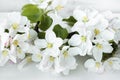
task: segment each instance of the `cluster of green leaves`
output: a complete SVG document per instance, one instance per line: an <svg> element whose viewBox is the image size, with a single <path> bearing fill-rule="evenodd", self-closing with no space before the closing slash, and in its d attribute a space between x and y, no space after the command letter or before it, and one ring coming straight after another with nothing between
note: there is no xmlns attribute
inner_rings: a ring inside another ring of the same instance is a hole
<svg viewBox="0 0 120 80"><path fill-rule="evenodd" d="M28 4L24 6L23 6L21 15L25 16L29 19L27 20L30 20L31 23L36 23L35 29L38 33L38 37L41 39L44 39L45 37L45 31L49 29L49 28L52 24L53 23L53 19L49 16L47 15L49 11L50 10L47 11L43 9L37 7L39 6L32 4ZM68 34L67 30L64 28L63 28L58 24L57 23L54 27L53 31L55 32L56 36L62 38L63 39L67 38ZM40 31L38 29L42 30L42 32L38 32Z"/></svg>
<svg viewBox="0 0 120 80"><path fill-rule="evenodd" d="M41 30L46 31L51 25L53 21L51 17L50 17L44 12L46 11L40 8L37 7L39 6L32 4L28 4L24 6L23 5L22 11L21 15L22 13L22 15L27 17L30 21L32 23L37 23L39 20L39 25L38 26Z"/></svg>

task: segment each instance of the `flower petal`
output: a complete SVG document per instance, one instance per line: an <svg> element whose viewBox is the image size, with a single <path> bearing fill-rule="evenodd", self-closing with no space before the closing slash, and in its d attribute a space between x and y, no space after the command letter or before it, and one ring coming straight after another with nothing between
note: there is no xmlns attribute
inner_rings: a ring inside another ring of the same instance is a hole
<svg viewBox="0 0 120 80"><path fill-rule="evenodd" d="M103 39L107 40L107 41L115 39L114 38L114 33L108 30L103 30L105 31L101 32L101 34L100 34ZM108 36L109 35L111 36Z"/></svg>
<svg viewBox="0 0 120 80"><path fill-rule="evenodd" d="M50 61L50 56L44 56L39 65L37 65L38 69L40 69L42 71L50 71L48 70L52 69L53 61Z"/></svg>
<svg viewBox="0 0 120 80"><path fill-rule="evenodd" d="M60 52L59 48L55 48L49 49L48 47L44 52L45 54L50 56L57 57L60 53Z"/></svg>
<svg viewBox="0 0 120 80"><path fill-rule="evenodd" d="M9 59L9 57L6 57L6 58L2 56L0 58L0 66L4 66L7 62Z"/></svg>
<svg viewBox="0 0 120 80"><path fill-rule="evenodd" d="M47 43L46 40L42 39L36 39L34 42L35 46L38 46L40 48L46 48L47 47Z"/></svg>
<svg viewBox="0 0 120 80"><path fill-rule="evenodd" d="M86 13L84 11L77 9L75 9L73 13L74 18L79 21L81 21L84 16L86 16Z"/></svg>
<svg viewBox="0 0 120 80"><path fill-rule="evenodd" d="M63 44L63 40L60 38L56 38L54 45L56 45L53 47L59 47Z"/></svg>
<svg viewBox="0 0 120 80"><path fill-rule="evenodd" d="M74 35L73 35L69 41L68 40L69 45L74 46L79 46L81 42L80 39L80 35L76 34Z"/></svg>
<svg viewBox="0 0 120 80"><path fill-rule="evenodd" d="M101 61L102 59L103 54L102 51L96 48L93 48L92 53L93 51L93 56L96 60L97 61Z"/></svg>
<svg viewBox="0 0 120 80"><path fill-rule="evenodd" d="M71 49L70 47L68 51L69 55L74 56L75 56L82 53L81 49L77 47L71 47Z"/></svg>
<svg viewBox="0 0 120 80"><path fill-rule="evenodd" d="M94 59L88 59L84 64L85 68L91 68L95 66L95 62Z"/></svg>
<svg viewBox="0 0 120 80"><path fill-rule="evenodd" d="M56 36L54 32L50 30L49 30L47 31L46 32L46 33L45 37L46 41L50 43L54 43L55 42Z"/></svg>
<svg viewBox="0 0 120 80"><path fill-rule="evenodd" d="M35 62L40 62L42 58L42 55L40 54L33 54L32 56L32 60Z"/></svg>
<svg viewBox="0 0 120 80"><path fill-rule="evenodd" d="M103 51L106 53L111 53L113 51L113 47L110 45L103 45Z"/></svg>

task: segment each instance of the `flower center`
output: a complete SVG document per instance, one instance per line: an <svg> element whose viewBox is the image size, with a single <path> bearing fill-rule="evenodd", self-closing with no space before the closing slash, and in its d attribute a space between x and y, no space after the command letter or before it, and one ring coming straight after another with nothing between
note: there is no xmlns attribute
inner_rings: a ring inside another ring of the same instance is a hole
<svg viewBox="0 0 120 80"><path fill-rule="evenodd" d="M27 37L28 37L29 40L31 37L30 33L29 32Z"/></svg>
<svg viewBox="0 0 120 80"><path fill-rule="evenodd" d="M88 22L89 20L87 16L84 16L82 20L84 23Z"/></svg>
<svg viewBox="0 0 120 80"><path fill-rule="evenodd" d="M32 58L30 57L28 57L26 58L27 62L31 62L32 60Z"/></svg>
<svg viewBox="0 0 120 80"><path fill-rule="evenodd" d="M67 51L63 51L65 52L63 53L64 57L68 57L68 52Z"/></svg>
<svg viewBox="0 0 120 80"><path fill-rule="evenodd" d="M94 34L96 35L100 34L100 30L98 29L94 29Z"/></svg>
<svg viewBox="0 0 120 80"><path fill-rule="evenodd" d="M58 5L54 8L58 11L64 8L63 6L59 5Z"/></svg>
<svg viewBox="0 0 120 80"><path fill-rule="evenodd" d="M95 66L98 68L100 68L100 63L98 62L96 62Z"/></svg>
<svg viewBox="0 0 120 80"><path fill-rule="evenodd" d="M102 44L97 43L96 46L98 49L102 49L103 48Z"/></svg>
<svg viewBox="0 0 120 80"><path fill-rule="evenodd" d="M8 56L8 51L7 50L3 50L2 53L2 54L4 57Z"/></svg>
<svg viewBox="0 0 120 80"><path fill-rule="evenodd" d="M53 62L55 58L51 56L50 56L49 60L52 62Z"/></svg>
<svg viewBox="0 0 120 80"><path fill-rule="evenodd" d="M47 48L52 48L53 46L53 44L52 43L48 43L47 46Z"/></svg>
<svg viewBox="0 0 120 80"><path fill-rule="evenodd" d="M38 59L42 59L42 55L40 54L36 54L36 55Z"/></svg>
<svg viewBox="0 0 120 80"><path fill-rule="evenodd" d="M113 65L113 62L112 61L108 61L109 65Z"/></svg>
<svg viewBox="0 0 120 80"><path fill-rule="evenodd" d="M82 42L86 42L87 39L86 36L81 36L81 40Z"/></svg>
<svg viewBox="0 0 120 80"><path fill-rule="evenodd" d="M20 55L22 52L22 50L18 47L17 46L17 51Z"/></svg>
<svg viewBox="0 0 120 80"><path fill-rule="evenodd" d="M17 23L13 23L12 26L12 27L15 31L19 26Z"/></svg>
<svg viewBox="0 0 120 80"><path fill-rule="evenodd" d="M13 45L18 46L19 42L18 40L14 40Z"/></svg>

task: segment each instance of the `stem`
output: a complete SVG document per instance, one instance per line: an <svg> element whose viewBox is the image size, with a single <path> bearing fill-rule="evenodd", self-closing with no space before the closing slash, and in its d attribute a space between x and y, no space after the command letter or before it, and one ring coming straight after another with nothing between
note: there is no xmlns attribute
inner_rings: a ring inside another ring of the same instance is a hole
<svg viewBox="0 0 120 80"><path fill-rule="evenodd" d="M38 27L38 26L40 22L41 21L38 21L35 26L34 30L38 33L39 32Z"/></svg>

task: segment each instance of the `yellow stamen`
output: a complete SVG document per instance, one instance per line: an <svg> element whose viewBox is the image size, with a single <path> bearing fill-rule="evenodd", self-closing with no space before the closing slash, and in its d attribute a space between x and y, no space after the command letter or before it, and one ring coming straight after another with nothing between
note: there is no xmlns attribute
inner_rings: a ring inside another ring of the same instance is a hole
<svg viewBox="0 0 120 80"><path fill-rule="evenodd" d="M82 20L84 23L89 21L88 17L86 16L84 16Z"/></svg>
<svg viewBox="0 0 120 80"><path fill-rule="evenodd" d="M63 6L59 5L54 8L58 11L64 8Z"/></svg>
<svg viewBox="0 0 120 80"><path fill-rule="evenodd" d="M53 46L53 44L52 43L48 43L47 46L47 48L52 48Z"/></svg>
<svg viewBox="0 0 120 80"><path fill-rule="evenodd" d="M100 34L100 30L98 29L94 29L94 33L95 35L99 35Z"/></svg>
<svg viewBox="0 0 120 80"><path fill-rule="evenodd" d="M2 54L4 57L8 56L8 51L7 50L3 50L2 53Z"/></svg>
<svg viewBox="0 0 120 80"><path fill-rule="evenodd" d="M63 53L64 57L68 57L68 52L67 51L63 51L65 52Z"/></svg>
<svg viewBox="0 0 120 80"><path fill-rule="evenodd" d="M36 54L36 55L38 59L42 59L42 55L40 54Z"/></svg>
<svg viewBox="0 0 120 80"><path fill-rule="evenodd" d="M102 49L103 48L102 44L97 43L96 46L98 49Z"/></svg>
<svg viewBox="0 0 120 80"><path fill-rule="evenodd" d="M17 51L20 55L22 52L22 50L18 47L17 46Z"/></svg>
<svg viewBox="0 0 120 80"><path fill-rule="evenodd" d="M100 68L100 63L98 62L96 62L95 66L98 68Z"/></svg>
<svg viewBox="0 0 120 80"><path fill-rule="evenodd" d="M82 42L86 42L87 39L86 36L81 36L81 40Z"/></svg>
<svg viewBox="0 0 120 80"><path fill-rule="evenodd" d="M52 62L53 62L55 58L51 56L50 56L49 60Z"/></svg>
<svg viewBox="0 0 120 80"><path fill-rule="evenodd" d="M19 42L18 40L14 40L13 45L18 46Z"/></svg>
<svg viewBox="0 0 120 80"><path fill-rule="evenodd" d="M30 32L27 37L28 37L29 40L31 37Z"/></svg>
<svg viewBox="0 0 120 80"><path fill-rule="evenodd" d="M107 62L111 65L113 65L113 61L109 61Z"/></svg>
<svg viewBox="0 0 120 80"><path fill-rule="evenodd" d="M30 57L25 58L27 59L27 62L31 62L32 60L32 58Z"/></svg>
<svg viewBox="0 0 120 80"><path fill-rule="evenodd" d="M14 24L13 22L12 27L15 31L19 26L19 24L15 23Z"/></svg>

